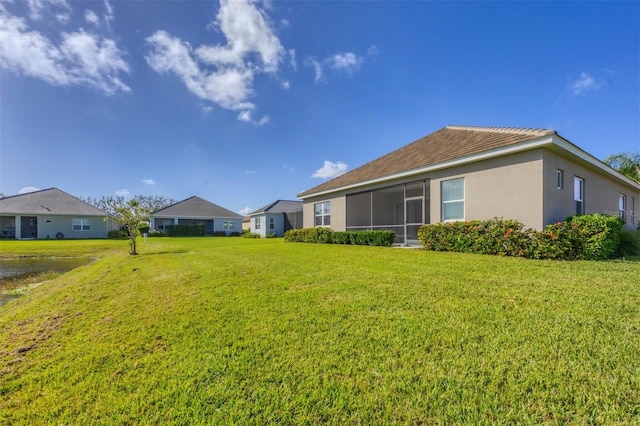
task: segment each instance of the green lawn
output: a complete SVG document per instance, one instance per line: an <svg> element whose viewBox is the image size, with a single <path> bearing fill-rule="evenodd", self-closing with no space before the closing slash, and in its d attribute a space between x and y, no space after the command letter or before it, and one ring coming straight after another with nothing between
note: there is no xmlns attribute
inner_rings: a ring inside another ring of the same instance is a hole
<svg viewBox="0 0 640 426"><path fill-rule="evenodd" d="M0 256L84 255L97 258L95 262L54 278L0 308L0 424L391 424L636 423L640 417L640 262L559 262L386 248L285 243L280 239L253 240L238 238L156 239L139 245L140 256L127 255L127 241L0 241Z"/></svg>

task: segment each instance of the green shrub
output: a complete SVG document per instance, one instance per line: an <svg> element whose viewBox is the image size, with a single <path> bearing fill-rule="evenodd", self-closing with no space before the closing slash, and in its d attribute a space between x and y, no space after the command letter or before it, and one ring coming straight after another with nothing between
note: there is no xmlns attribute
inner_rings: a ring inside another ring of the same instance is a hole
<svg viewBox="0 0 640 426"><path fill-rule="evenodd" d="M640 255L640 231L631 231L624 228L620 231L620 242L616 253L616 257L625 257L636 256Z"/></svg>
<svg viewBox="0 0 640 426"><path fill-rule="evenodd" d="M574 227L580 235L579 239L582 243L581 249L577 256L580 259L606 259L614 257L618 248L620 241L620 236L624 223L619 217L599 214L588 214L590 215L570 216L565 222L571 224L576 224L579 226Z"/></svg>
<svg viewBox="0 0 640 426"><path fill-rule="evenodd" d="M293 229L286 232L284 236L286 242L328 243L339 244L367 245L376 246L391 246L395 239L395 233L392 231L377 231L373 230L367 231L333 231L328 228L313 228Z"/></svg>
<svg viewBox="0 0 640 426"><path fill-rule="evenodd" d="M215 231L213 232L213 236L220 237L226 237L227 235L226 231L220 230L219 231Z"/></svg>
<svg viewBox="0 0 640 426"><path fill-rule="evenodd" d="M277 238L277 235L274 233L268 233L270 234L266 234L265 237L266 238Z"/></svg>
<svg viewBox="0 0 640 426"><path fill-rule="evenodd" d="M291 229L285 233L285 242L295 242L318 243L331 243L331 234L334 232L329 228L323 228L319 227L317 228L313 228Z"/></svg>
<svg viewBox="0 0 640 426"><path fill-rule="evenodd" d="M128 238L128 235L126 233L126 232L119 230L111 230L110 232L109 230L108 237L110 239L124 239Z"/></svg>
<svg viewBox="0 0 640 426"><path fill-rule="evenodd" d="M418 236L425 249L439 251L452 251L499 255L516 256L538 259L583 260L607 259L616 255L620 245L620 235L623 223L618 217L596 214L568 217L566 221L548 225L540 232L524 228L523 224L514 220L499 219L450 222L425 225L420 228Z"/></svg>
<svg viewBox="0 0 640 426"><path fill-rule="evenodd" d="M148 233L148 237L168 237L168 234L158 230L150 230Z"/></svg>
<svg viewBox="0 0 640 426"><path fill-rule="evenodd" d="M232 231L234 232L231 232L229 236L236 237L241 236L241 233L237 231Z"/></svg>
<svg viewBox="0 0 640 426"><path fill-rule="evenodd" d="M185 225L167 225L168 235L172 237L183 236L205 236L205 225Z"/></svg>
<svg viewBox="0 0 640 426"><path fill-rule="evenodd" d="M351 236L351 232L347 231L346 232L340 231L334 231L331 236L331 243L334 244L351 244L350 238Z"/></svg>
<svg viewBox="0 0 640 426"><path fill-rule="evenodd" d="M253 238L253 239L257 238L261 238L261 235L257 233L245 232L243 232L242 235L242 237L247 238Z"/></svg>
<svg viewBox="0 0 640 426"><path fill-rule="evenodd" d="M524 229L524 225L516 220L506 220L495 218L490 220L478 221L480 220L439 223L422 226L418 232L418 237L425 249L439 251L473 252L477 253L498 255L519 256L525 255L530 231Z"/></svg>

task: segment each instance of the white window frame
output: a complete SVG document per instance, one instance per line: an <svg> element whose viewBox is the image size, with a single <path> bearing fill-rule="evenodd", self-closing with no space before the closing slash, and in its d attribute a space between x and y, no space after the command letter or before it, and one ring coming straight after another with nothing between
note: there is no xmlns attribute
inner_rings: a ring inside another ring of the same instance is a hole
<svg viewBox="0 0 640 426"><path fill-rule="evenodd" d="M87 218L73 218L72 221L72 230L75 231L91 231L91 219Z"/></svg>
<svg viewBox="0 0 640 426"><path fill-rule="evenodd" d="M584 188L585 180L577 176L574 176L574 198L575 214L580 215L585 214L584 192ZM580 207L578 210L578 203L579 203Z"/></svg>
<svg viewBox="0 0 640 426"><path fill-rule="evenodd" d="M618 204L619 202L618 209L618 215L626 224L626 214L627 198L625 194L620 193L619 195Z"/></svg>
<svg viewBox="0 0 640 426"><path fill-rule="evenodd" d="M233 221L223 221L223 229L226 230L232 230L234 229L234 225Z"/></svg>
<svg viewBox="0 0 640 426"><path fill-rule="evenodd" d="M459 178L451 179L441 181L441 218L443 222L451 222L455 221L464 220L466 215L465 212L465 180L464 176ZM461 199L444 200L444 186L449 183L453 182L456 181L462 181L462 193L463 195ZM454 203L462 203L462 217L449 219L445 217L445 206Z"/></svg>
<svg viewBox="0 0 640 426"><path fill-rule="evenodd" d="M261 217L256 217L254 220L255 231L256 230L260 230L261 228Z"/></svg>
<svg viewBox="0 0 640 426"><path fill-rule="evenodd" d="M631 224L635 224L635 218L637 214L636 210L635 209L635 198L633 197L631 197L631 201L630 222Z"/></svg>
<svg viewBox="0 0 640 426"><path fill-rule="evenodd" d="M269 217L269 230L275 230L275 218L273 217Z"/></svg>
<svg viewBox="0 0 640 426"><path fill-rule="evenodd" d="M560 190L563 190L564 188L564 171L560 169L557 169L556 182L556 188Z"/></svg>
<svg viewBox="0 0 640 426"><path fill-rule="evenodd" d="M326 227L330 226L331 222L331 203L332 202L328 201L323 202L314 204L314 226L319 227ZM318 214L318 206L320 211Z"/></svg>

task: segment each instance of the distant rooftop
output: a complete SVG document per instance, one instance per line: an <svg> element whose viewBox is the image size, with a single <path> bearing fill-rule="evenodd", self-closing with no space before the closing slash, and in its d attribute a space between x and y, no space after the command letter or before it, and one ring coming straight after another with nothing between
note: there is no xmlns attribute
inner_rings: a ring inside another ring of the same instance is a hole
<svg viewBox="0 0 640 426"><path fill-rule="evenodd" d="M106 213L79 199L67 193L56 188L51 188L27 193L0 198L0 214L48 215L46 214L57 215L99 216L107 216Z"/></svg>

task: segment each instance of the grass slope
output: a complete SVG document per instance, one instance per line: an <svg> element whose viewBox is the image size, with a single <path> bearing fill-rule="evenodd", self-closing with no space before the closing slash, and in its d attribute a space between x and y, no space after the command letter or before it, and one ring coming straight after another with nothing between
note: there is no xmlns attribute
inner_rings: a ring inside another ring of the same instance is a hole
<svg viewBox="0 0 640 426"><path fill-rule="evenodd" d="M129 424L133 423L228 424L344 424L401 423L405 424L634 423L640 416L640 262L557 262L372 247L286 244L280 239L196 238L192 239L153 239L140 247L141 256L129 256L124 241L73 241L0 242L2 256L39 255L87 255L99 260L53 279L0 309L0 424Z"/></svg>

